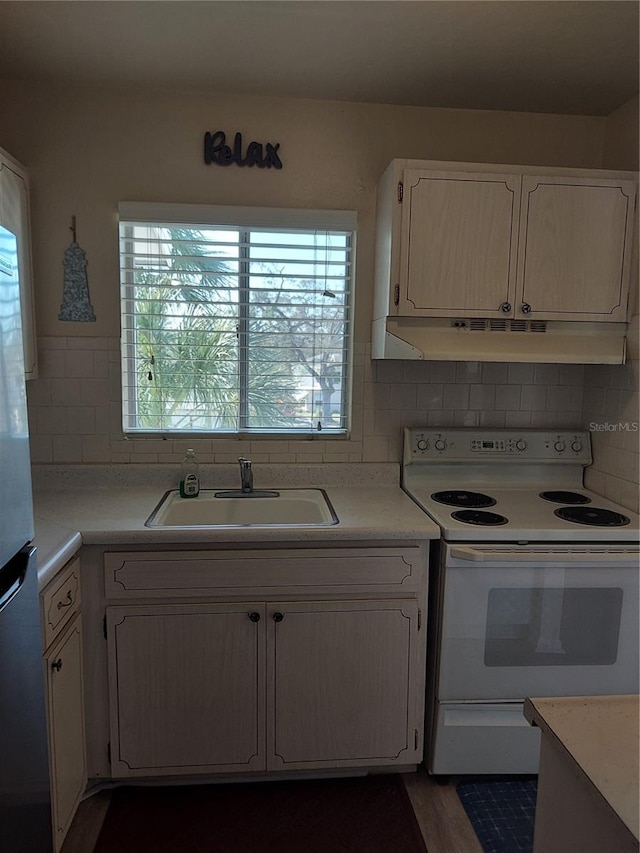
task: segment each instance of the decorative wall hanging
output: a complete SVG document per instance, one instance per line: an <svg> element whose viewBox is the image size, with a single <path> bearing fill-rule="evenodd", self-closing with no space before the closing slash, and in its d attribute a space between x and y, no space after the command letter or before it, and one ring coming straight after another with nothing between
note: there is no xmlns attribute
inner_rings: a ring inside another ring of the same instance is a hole
<svg viewBox="0 0 640 853"><path fill-rule="evenodd" d="M89 322L96 322L96 317L89 299L88 283L86 270L87 264L85 252L81 249L76 241L76 218L74 214L70 228L73 235L73 242L66 250L64 254L64 282L63 299L58 319L62 321Z"/></svg>
<svg viewBox="0 0 640 853"><path fill-rule="evenodd" d="M280 143L273 144L266 143L263 150L263 144L253 141L249 143L244 158L242 152L242 133L235 133L233 148L226 144L226 134L220 130L213 133L206 132L204 136L204 160L207 165L214 164L225 166L233 164L240 166L256 166L260 168L267 168L282 169L283 165L278 154Z"/></svg>

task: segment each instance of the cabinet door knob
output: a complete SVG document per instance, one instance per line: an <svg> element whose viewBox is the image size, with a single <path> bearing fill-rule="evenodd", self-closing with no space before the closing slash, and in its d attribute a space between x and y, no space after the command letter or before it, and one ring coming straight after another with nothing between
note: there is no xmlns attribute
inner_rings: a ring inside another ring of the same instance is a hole
<svg viewBox="0 0 640 853"><path fill-rule="evenodd" d="M526 303L522 303L521 310L523 314L528 314L532 311L530 304Z"/></svg>
<svg viewBox="0 0 640 853"><path fill-rule="evenodd" d="M505 313L509 313L512 309L511 303L507 302L503 302L500 307L503 312Z"/></svg>
<svg viewBox="0 0 640 853"><path fill-rule="evenodd" d="M256 622L260 621L261 615L260 617L260 613L256 612L252 612L248 614L250 620L255 623Z"/></svg>
<svg viewBox="0 0 640 853"><path fill-rule="evenodd" d="M54 661L51 665L52 670L59 671L61 670L62 666L62 660L60 657L58 660Z"/></svg>
<svg viewBox="0 0 640 853"><path fill-rule="evenodd" d="M284 616L281 612L277 612L273 614L273 619L275 622L279 622L283 621L284 617Z"/></svg>

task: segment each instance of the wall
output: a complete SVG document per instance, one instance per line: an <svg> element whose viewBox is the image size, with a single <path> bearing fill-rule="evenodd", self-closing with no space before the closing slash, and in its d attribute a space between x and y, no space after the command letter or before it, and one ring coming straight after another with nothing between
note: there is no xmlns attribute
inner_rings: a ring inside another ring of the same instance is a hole
<svg viewBox="0 0 640 853"><path fill-rule="evenodd" d="M594 464L587 474L587 485L609 498L637 512L639 508L640 458L640 418L638 389L640 385L640 355L638 349L638 251L636 230L635 260L633 266L636 282L633 291L631 330L627 364L618 366L590 366L585 368L583 421L585 429L591 429ZM638 170L639 132L639 101L637 96L611 114L606 121L603 163L604 168Z"/></svg>
<svg viewBox="0 0 640 853"><path fill-rule="evenodd" d="M5 81L0 91L0 143L29 168L33 186L34 261L41 378L28 384L34 462L124 462L175 461L186 442L123 440L119 423L117 202L126 200L356 209L359 217L356 292L353 434L349 441L206 441L198 443L203 461L229 461L246 452L259 461L399 461L402 425L577 427L582 423L582 367L457 363L371 363L369 356L376 182L391 158L399 157L576 167L601 167L606 122L603 118L420 108L221 96L206 92L120 91L59 88ZM205 130L242 131L244 138L281 143L283 171L208 167L202 161L202 136ZM65 323L57 320L62 294L62 258L71 238L69 227L72 214L77 216L78 242L87 254L90 295L98 319L93 324Z"/></svg>

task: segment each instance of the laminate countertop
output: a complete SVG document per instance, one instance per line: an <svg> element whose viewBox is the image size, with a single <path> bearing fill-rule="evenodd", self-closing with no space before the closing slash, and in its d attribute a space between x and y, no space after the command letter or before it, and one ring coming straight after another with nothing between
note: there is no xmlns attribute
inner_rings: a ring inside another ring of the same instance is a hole
<svg viewBox="0 0 640 853"><path fill-rule="evenodd" d="M260 466L255 488L324 488L338 518L338 524L324 527L305 526L291 527L146 527L145 522L169 488L176 488L169 466L88 466L38 467L34 468L34 507L40 588L44 586L81 545L210 544L248 544L278 542L325 544L333 543L399 541L423 541L440 537L439 527L400 489L398 465ZM237 466L204 466L204 478L221 489L237 486Z"/></svg>
<svg viewBox="0 0 640 853"><path fill-rule="evenodd" d="M593 787L603 802L631 832L635 839L639 839L639 786L640 700L637 695L539 698L525 700L524 713L527 720L541 729L543 737L551 737L557 747L575 766L584 783Z"/></svg>
<svg viewBox="0 0 640 853"><path fill-rule="evenodd" d="M80 532L59 524L54 523L43 518L35 517L34 521L35 527L36 562L38 575L38 584L40 591L52 580L60 569L71 559L81 546L82 541Z"/></svg>

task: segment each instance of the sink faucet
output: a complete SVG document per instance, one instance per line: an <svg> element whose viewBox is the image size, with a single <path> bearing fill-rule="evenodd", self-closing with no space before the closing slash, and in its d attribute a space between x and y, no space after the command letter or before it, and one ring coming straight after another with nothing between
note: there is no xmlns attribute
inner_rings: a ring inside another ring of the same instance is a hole
<svg viewBox="0 0 640 853"><path fill-rule="evenodd" d="M253 475L251 466L252 464L250 460L242 457L239 460L241 480L241 489L242 493L253 493Z"/></svg>

